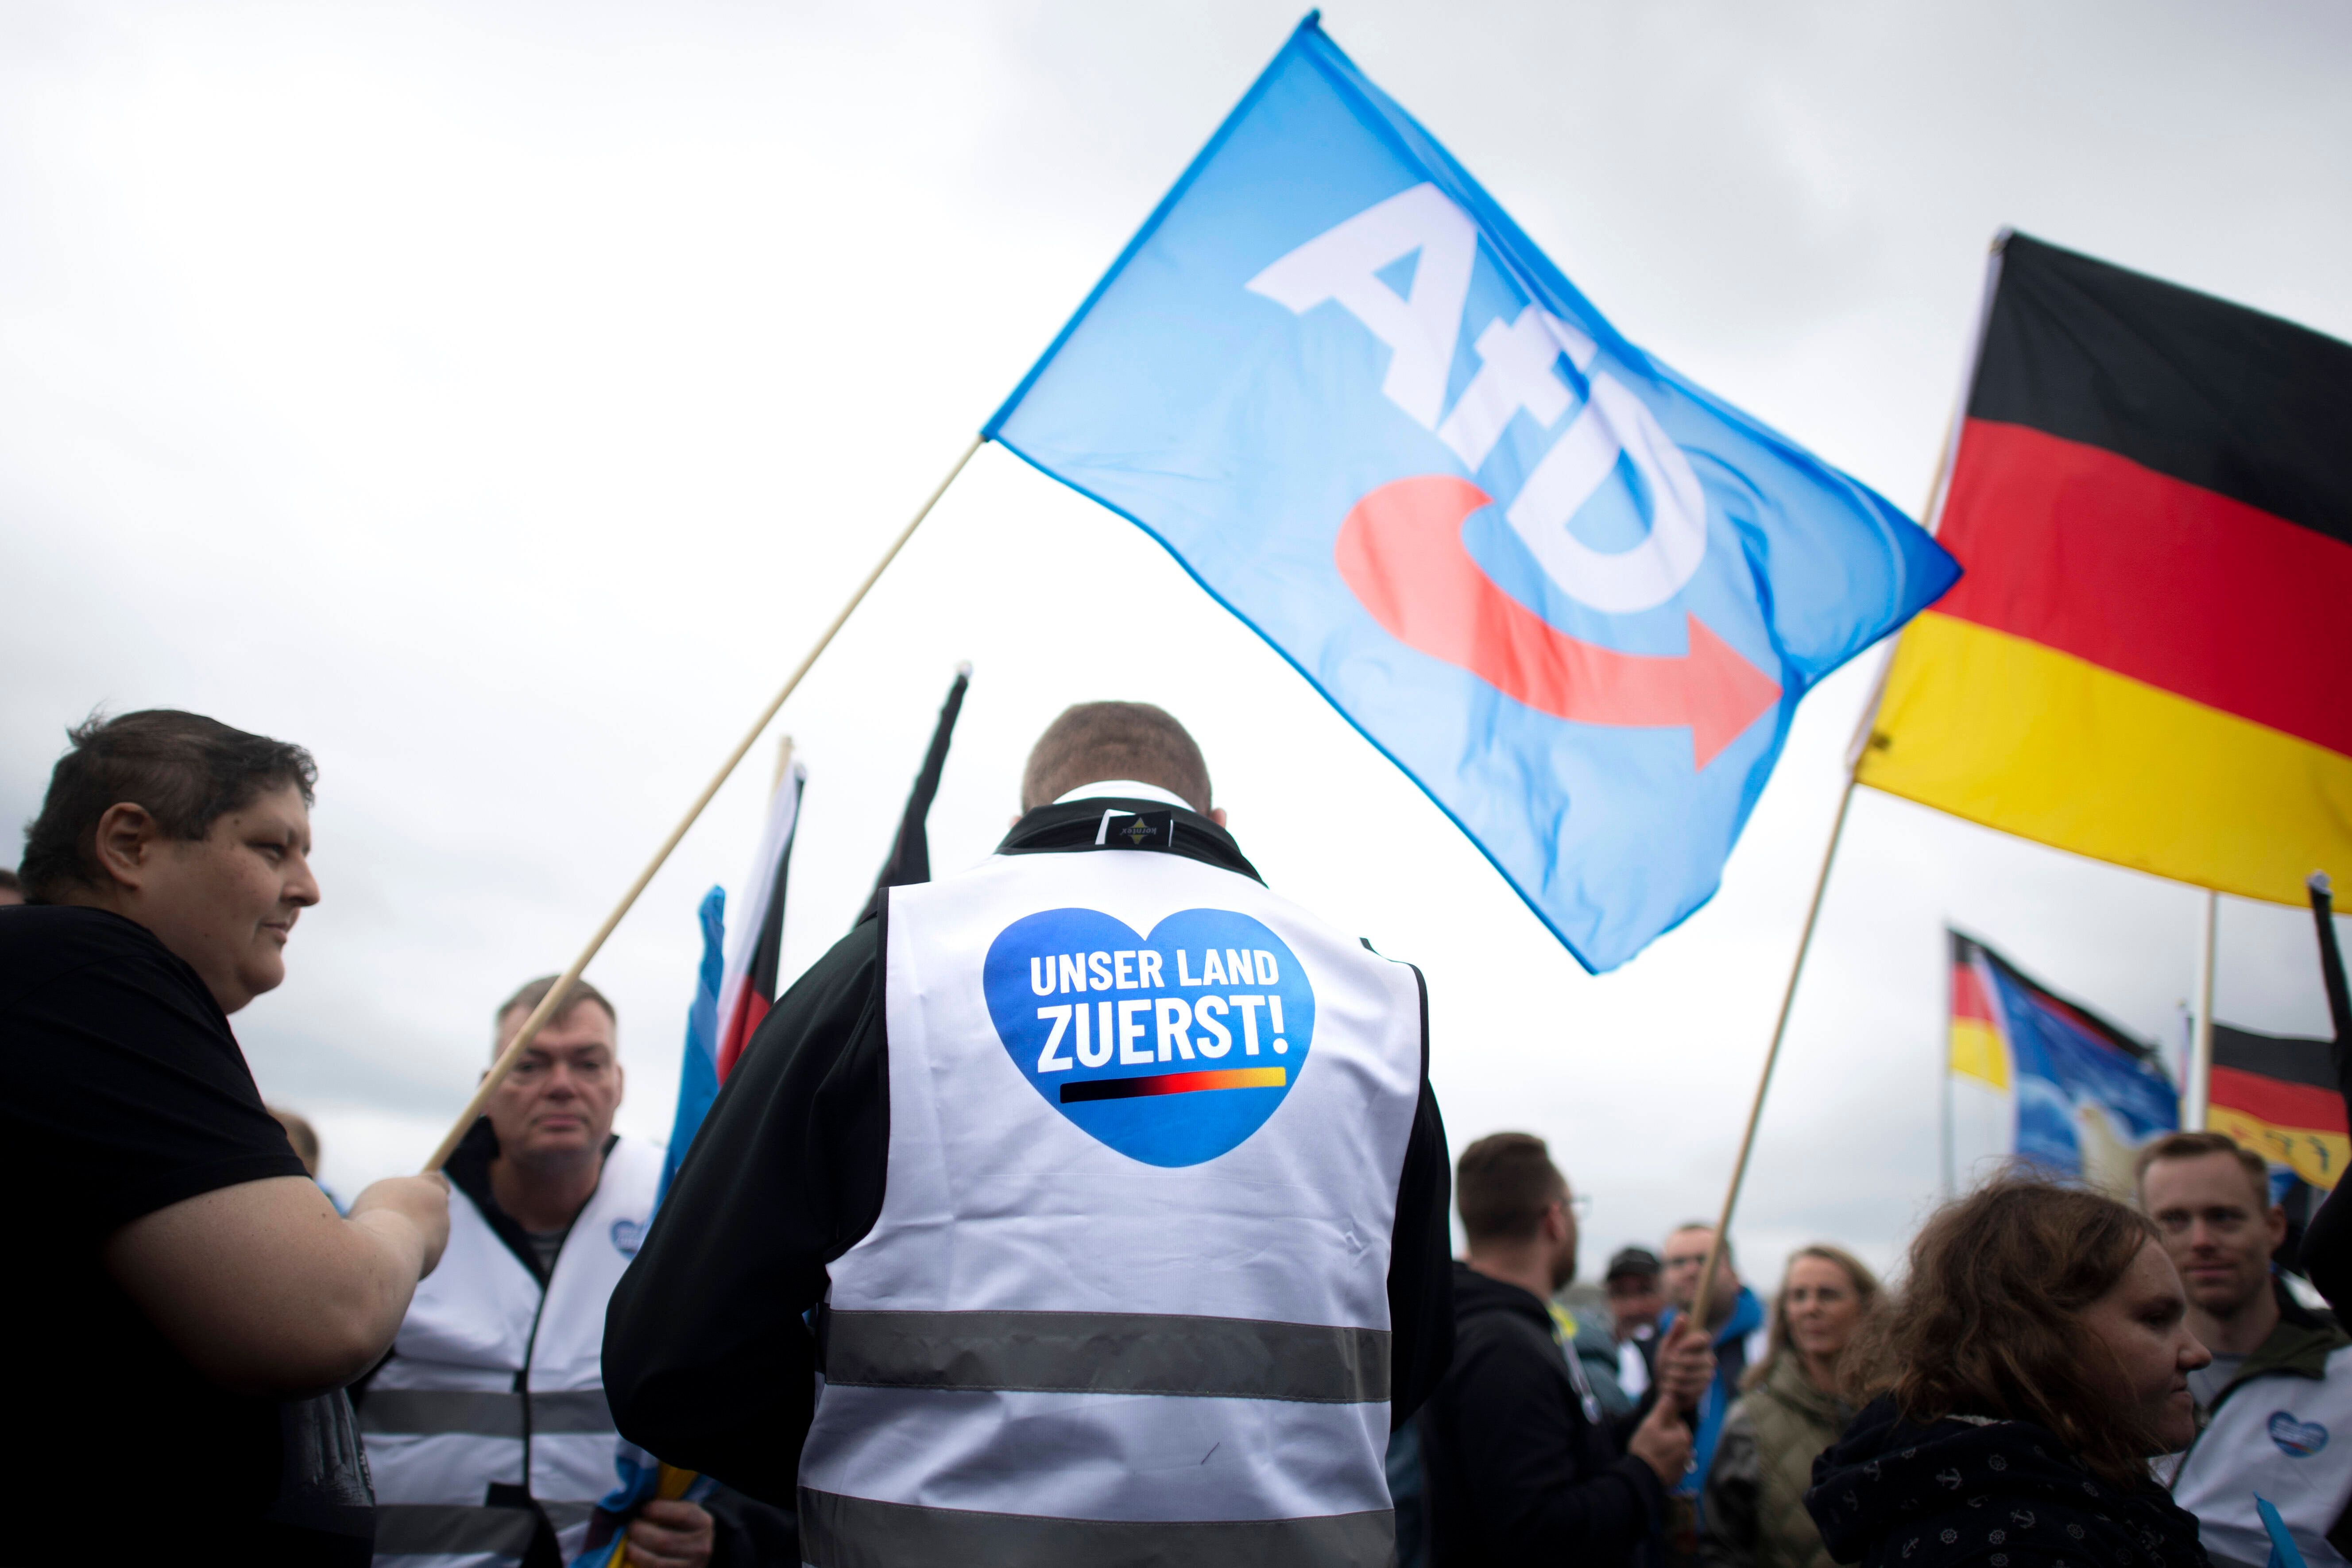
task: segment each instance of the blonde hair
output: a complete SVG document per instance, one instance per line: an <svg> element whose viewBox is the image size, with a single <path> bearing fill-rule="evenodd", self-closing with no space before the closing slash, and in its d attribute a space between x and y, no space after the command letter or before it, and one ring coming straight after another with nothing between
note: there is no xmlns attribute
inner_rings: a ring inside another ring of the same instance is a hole
<svg viewBox="0 0 2352 1568"><path fill-rule="evenodd" d="M1741 1387L1751 1390L1764 1381L1773 1365L1792 1348L1788 1319L1788 1278L1797 1261L1810 1258L1827 1262L1845 1272L1860 1303L1862 1321L1866 1321L1877 1310L1882 1285L1873 1271L1851 1252L1829 1243L1815 1243L1790 1255L1780 1291L1776 1294L1771 1310L1766 1355L1744 1374Z"/></svg>

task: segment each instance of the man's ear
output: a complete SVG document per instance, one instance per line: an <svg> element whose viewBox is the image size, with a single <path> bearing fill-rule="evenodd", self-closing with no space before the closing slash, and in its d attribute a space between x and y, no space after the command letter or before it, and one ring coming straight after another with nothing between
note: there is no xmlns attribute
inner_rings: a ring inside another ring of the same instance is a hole
<svg viewBox="0 0 2352 1568"><path fill-rule="evenodd" d="M154 847L163 836L160 824L143 805L124 801L109 807L100 817L94 834L94 849L100 868L110 883L133 890L141 887Z"/></svg>
<svg viewBox="0 0 2352 1568"><path fill-rule="evenodd" d="M1227 813L1223 807L1213 807L1207 815L1213 823L1222 828L1227 826Z"/></svg>

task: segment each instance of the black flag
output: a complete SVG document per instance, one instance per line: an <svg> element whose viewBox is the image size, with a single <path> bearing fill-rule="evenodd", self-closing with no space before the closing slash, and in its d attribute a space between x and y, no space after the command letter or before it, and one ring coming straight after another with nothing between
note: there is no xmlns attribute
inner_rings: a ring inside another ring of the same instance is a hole
<svg viewBox="0 0 2352 1568"><path fill-rule="evenodd" d="M912 788L892 850L878 877L872 897L855 924L877 917L888 888L927 882L930 876L926 823L940 782L951 738L969 682L971 665L961 664L942 707L925 760Z"/></svg>

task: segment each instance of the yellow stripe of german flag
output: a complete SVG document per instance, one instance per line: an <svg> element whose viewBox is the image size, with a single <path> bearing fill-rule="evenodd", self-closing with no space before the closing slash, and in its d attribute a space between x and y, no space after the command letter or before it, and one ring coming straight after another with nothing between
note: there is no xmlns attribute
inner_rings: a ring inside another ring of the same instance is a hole
<svg viewBox="0 0 2352 1568"><path fill-rule="evenodd" d="M2206 1129L2225 1133L2245 1148L2253 1150L2273 1163L2290 1166L2306 1182L2323 1190L2333 1189L2352 1152L2352 1138L2325 1130L2278 1126L2237 1109L2218 1104L2208 1106Z"/></svg>
<svg viewBox="0 0 2352 1568"><path fill-rule="evenodd" d="M2314 868L2352 867L2352 758L2162 690L2026 639L1927 611L1903 633L1858 775L1864 784L1995 828L2100 859L2236 895L2300 904Z"/></svg>

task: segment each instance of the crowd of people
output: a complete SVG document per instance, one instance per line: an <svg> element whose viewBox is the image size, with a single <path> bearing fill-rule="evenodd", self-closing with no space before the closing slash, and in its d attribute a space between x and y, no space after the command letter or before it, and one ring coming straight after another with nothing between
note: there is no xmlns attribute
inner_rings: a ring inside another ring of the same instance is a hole
<svg viewBox="0 0 2352 1568"><path fill-rule="evenodd" d="M1576 1303L1580 1202L1540 1137L1500 1131L1450 1153L1433 1091L1422 980L1265 889L1213 805L1198 746L1159 709L1095 702L1065 712L1031 753L1013 831L979 870L892 894L776 1003L657 1207L664 1152L612 1130L625 1084L616 1008L591 984L574 987L438 1174L378 1181L341 1207L319 1186L316 1132L260 1099L228 1018L283 979L289 937L320 889L309 864L315 766L303 750L184 712L140 712L77 728L0 903L0 1127L33 1262L5 1310L21 1356L5 1429L14 1561L119 1561L194 1551L248 1563L560 1564L621 1531L639 1564L1578 1564L1581 1568L2260 1568L2282 1531L2310 1565L2342 1562L2352 1523L2352 1338L2288 1271L2346 1300L2333 1203L2295 1259L2262 1160L2217 1131L2162 1135L2141 1149L2131 1200L2013 1173L1931 1215L1892 1285L1831 1243L1799 1247L1767 1300L1705 1221L1616 1252ZM701 1478L616 1520L597 1511L625 1440ZM548 976L485 1007L495 1057L549 994Z"/></svg>

